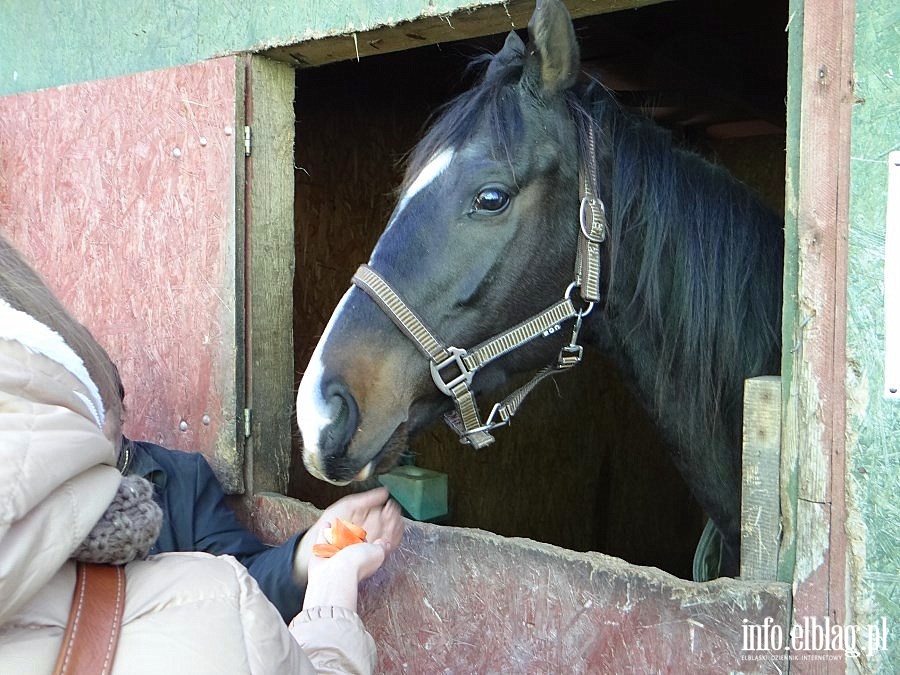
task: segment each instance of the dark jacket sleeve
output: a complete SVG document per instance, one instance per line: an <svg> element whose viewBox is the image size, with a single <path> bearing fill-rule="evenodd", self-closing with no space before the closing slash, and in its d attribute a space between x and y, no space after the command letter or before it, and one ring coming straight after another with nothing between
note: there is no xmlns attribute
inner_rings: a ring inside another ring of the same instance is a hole
<svg viewBox="0 0 900 675"><path fill-rule="evenodd" d="M302 533L297 534L279 546L268 546L246 529L226 502L223 489L203 456L196 453L191 453L196 459L196 494L194 506L194 521L195 549L217 555L232 555L244 565L255 579L266 596L276 607L287 623L300 612L305 590L293 580L293 558L295 549Z"/></svg>
<svg viewBox="0 0 900 675"><path fill-rule="evenodd" d="M145 441L129 441L133 461L126 466L128 473L143 476L154 485L155 497L163 511L163 521L159 537L150 553L181 551L202 551L217 555L230 554L243 564L288 623L301 609L305 588L297 585L293 578L293 554L302 532L278 547L267 546L245 528L228 504L222 486L201 454L173 450Z"/></svg>

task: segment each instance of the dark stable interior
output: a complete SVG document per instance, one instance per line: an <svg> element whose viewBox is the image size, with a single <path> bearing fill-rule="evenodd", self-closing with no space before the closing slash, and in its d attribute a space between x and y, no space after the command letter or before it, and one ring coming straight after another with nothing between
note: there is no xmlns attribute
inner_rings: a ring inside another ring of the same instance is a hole
<svg viewBox="0 0 900 675"><path fill-rule="evenodd" d="M665 446L615 370L598 353L591 351L575 371L543 385L525 404L511 427L497 431L495 445L477 452L459 442L441 422L414 438L409 451L416 464L449 475L449 513L442 524L485 529L506 536L521 536L581 551L598 551L690 579L692 558L705 518L670 461ZM403 156L416 144L432 111L472 83L471 58L499 49L506 35L497 35L298 70L296 97L296 263L294 326L296 379L298 383L323 328L358 264L366 261L392 210L403 171ZM576 20L584 70L614 91L623 105L671 129L675 140L722 164L758 192L775 211L783 211L787 3L722 3L705 0L667 3ZM296 429L289 495L324 507L354 487L338 488L313 479L302 466L299 436Z"/></svg>

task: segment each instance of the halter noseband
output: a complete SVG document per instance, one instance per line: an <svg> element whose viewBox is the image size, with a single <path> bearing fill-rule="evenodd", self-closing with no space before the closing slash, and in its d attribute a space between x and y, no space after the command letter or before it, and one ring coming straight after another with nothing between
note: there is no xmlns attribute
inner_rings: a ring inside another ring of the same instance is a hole
<svg viewBox="0 0 900 675"><path fill-rule="evenodd" d="M566 371L581 361L582 348L577 341L583 318L591 312L595 303L600 300L600 244L606 239L607 223L604 204L596 192L595 131L591 120L587 124L587 157L582 159L579 173L581 196L579 212L579 233L573 282L566 289L563 299L518 325L468 350L444 345L384 279L368 265L360 265L353 278L353 283L367 293L429 359L432 378L440 391L453 399L456 410L445 415L445 421L459 436L461 441L480 449L495 441L489 431L508 424L524 400L540 381L551 375ZM526 384L495 405L482 424L471 385L473 377L478 370L497 358L524 345L539 336L548 336L560 330L562 322L575 318L570 342L561 349L555 362L543 368ZM581 297L588 305L577 309L570 296L575 288L579 289Z"/></svg>

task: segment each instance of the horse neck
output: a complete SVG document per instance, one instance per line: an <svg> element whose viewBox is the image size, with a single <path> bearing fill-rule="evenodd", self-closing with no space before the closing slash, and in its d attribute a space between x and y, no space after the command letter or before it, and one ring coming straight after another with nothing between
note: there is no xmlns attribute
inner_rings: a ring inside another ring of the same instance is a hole
<svg viewBox="0 0 900 675"><path fill-rule="evenodd" d="M587 334L625 370L642 402L657 418L670 441L695 453L699 444L734 445L740 434L740 406L743 379L777 369L780 306L781 220L766 211L748 191L723 171L696 155L672 148L668 133L650 124L626 117L611 104L600 100L593 109L608 144L600 153L598 172L610 222L606 311L593 318Z"/></svg>

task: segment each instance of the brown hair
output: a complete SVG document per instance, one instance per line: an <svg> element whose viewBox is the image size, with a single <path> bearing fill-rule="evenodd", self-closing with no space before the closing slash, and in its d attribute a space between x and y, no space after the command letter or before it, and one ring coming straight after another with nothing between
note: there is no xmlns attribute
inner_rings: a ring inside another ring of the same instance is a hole
<svg viewBox="0 0 900 675"><path fill-rule="evenodd" d="M121 386L116 368L106 351L93 337L89 331L69 314L53 293L10 243L0 233L0 296L16 309L25 312L58 333L83 361L102 398L107 418L106 424L112 439L122 435L120 429L123 407L120 391Z"/></svg>

